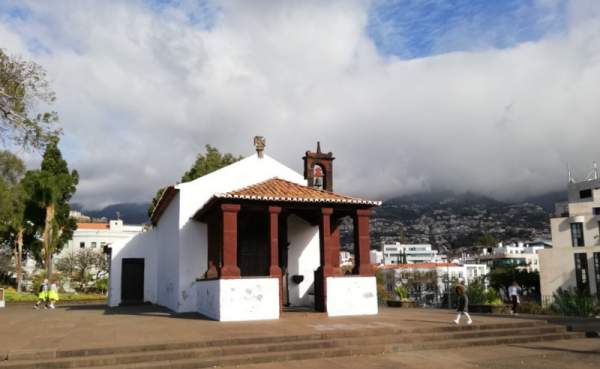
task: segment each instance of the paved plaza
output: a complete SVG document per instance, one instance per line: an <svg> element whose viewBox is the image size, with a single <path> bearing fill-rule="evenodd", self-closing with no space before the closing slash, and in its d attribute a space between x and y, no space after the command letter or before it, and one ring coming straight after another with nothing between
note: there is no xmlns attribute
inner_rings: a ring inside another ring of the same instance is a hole
<svg viewBox="0 0 600 369"><path fill-rule="evenodd" d="M229 339L233 337L265 337L386 328L409 330L445 326L450 326L455 312L443 310L382 308L378 316L328 318L325 314L313 313L284 313L281 320L270 321L227 323L208 320L197 314L173 314L166 310L155 306L122 307L110 309L102 305L61 307L55 310L34 311L30 306L20 305L0 310L0 353L36 350L60 350L99 347L111 347L221 339ZM566 341L529 343L444 350L403 352L396 354L295 361L281 363L248 365L248 368L262 369L289 368L326 368L343 363L343 368L512 368L597 368L600 361L600 339L573 339ZM507 317L474 316L475 324L505 323L518 320Z"/></svg>
<svg viewBox="0 0 600 369"><path fill-rule="evenodd" d="M381 355L304 360L300 361L244 365L243 369L331 369L335 368L352 369L488 369L596 369L600 368L600 339L578 339L574 340L523 344L441 350L417 351ZM223 369L232 369L240 367L223 367Z"/></svg>

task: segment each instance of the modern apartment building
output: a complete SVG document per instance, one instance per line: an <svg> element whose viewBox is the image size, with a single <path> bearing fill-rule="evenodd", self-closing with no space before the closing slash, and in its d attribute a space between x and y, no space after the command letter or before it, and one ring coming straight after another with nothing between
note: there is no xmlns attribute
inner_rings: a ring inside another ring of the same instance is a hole
<svg viewBox="0 0 600 369"><path fill-rule="evenodd" d="M559 287L564 289L576 287L589 292L593 296L600 297L600 180L596 172L591 179L580 182L569 181L568 188L568 201L556 204L555 215L551 218L552 248L539 251L541 291L543 297L550 297Z"/></svg>
<svg viewBox="0 0 600 369"><path fill-rule="evenodd" d="M527 243L520 242L508 244L499 243L496 247L490 248L483 248L480 254L470 258L476 260L481 263L486 263L492 269L499 267L513 267L529 271L539 271L539 257L538 253L551 245L549 242L541 242Z"/></svg>
<svg viewBox="0 0 600 369"><path fill-rule="evenodd" d="M410 264L435 263L445 261L441 256L438 256L438 250L433 250L431 244L402 244L397 242L394 244L387 244L383 246L383 261L385 265L396 264Z"/></svg>

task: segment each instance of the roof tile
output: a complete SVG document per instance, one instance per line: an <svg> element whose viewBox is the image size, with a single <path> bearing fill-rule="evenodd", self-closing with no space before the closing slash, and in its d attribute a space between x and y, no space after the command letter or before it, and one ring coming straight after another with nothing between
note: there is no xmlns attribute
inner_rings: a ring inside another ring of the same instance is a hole
<svg viewBox="0 0 600 369"><path fill-rule="evenodd" d="M268 180L236 190L214 195L218 198L228 198L250 200L263 200L278 201L301 202L324 202L361 204L379 206L382 202L356 198L310 187L291 182L275 177Z"/></svg>

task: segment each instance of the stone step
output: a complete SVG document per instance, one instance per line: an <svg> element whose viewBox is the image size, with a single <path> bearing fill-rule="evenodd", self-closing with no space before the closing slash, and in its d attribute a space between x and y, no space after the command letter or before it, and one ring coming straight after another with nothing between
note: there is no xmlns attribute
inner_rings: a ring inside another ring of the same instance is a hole
<svg viewBox="0 0 600 369"><path fill-rule="evenodd" d="M319 341L328 339L349 338L357 337L361 338L388 335L408 335L471 331L482 331L504 329L520 329L532 327L547 326L545 321L530 321L487 324L476 324L469 326L463 325L458 327L451 324L447 326L426 327L407 330L402 328L390 327L372 328L361 330L340 330L304 335L267 336L261 337L245 337L221 339L204 341L180 342L112 347L103 347L68 350L25 350L9 352L7 356L9 361L22 360L37 360L88 356L111 355L140 352L181 350L214 347L226 347L230 346L309 341Z"/></svg>
<svg viewBox="0 0 600 369"><path fill-rule="evenodd" d="M485 346L545 341L564 340L583 337L583 335L574 333L559 333L539 336L529 336L481 339L471 340L459 340L442 344L436 343L425 343L417 345L406 344L388 345L383 347L376 345L356 346L341 348L307 350L303 351L283 352L229 356L214 358L165 361L127 365L97 367L94 369L139 369L143 368L152 369L191 369L226 366L234 366L286 361L292 361L351 356L385 354L412 351L424 351L479 346Z"/></svg>
<svg viewBox="0 0 600 369"><path fill-rule="evenodd" d="M396 351L396 347L425 344L430 345L437 342L442 346L450 342L466 341L474 339L483 339L507 337L512 338L521 336L526 337L548 336L554 334L565 334L565 327L555 326L535 326L516 329L461 329L454 327L454 331L446 333L422 334L401 334L364 337L352 337L279 343L255 344L247 344L217 347L171 350L161 350L122 354L73 357L65 358L27 361L21 360L10 360L0 364L0 368L22 369L27 368L64 368L130 365L138 363L148 364L190 360L194 361L211 362L239 356L257 356L263 360L267 360L271 356L275 360L283 354L296 356L293 353L317 350L325 351L334 356L341 351L352 349L350 355L357 353L361 348L365 348L364 354L385 352L385 350Z"/></svg>

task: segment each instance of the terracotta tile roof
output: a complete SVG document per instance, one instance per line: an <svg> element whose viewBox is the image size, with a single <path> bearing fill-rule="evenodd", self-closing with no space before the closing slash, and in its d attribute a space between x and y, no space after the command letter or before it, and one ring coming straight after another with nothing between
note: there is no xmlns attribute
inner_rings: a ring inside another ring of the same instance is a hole
<svg viewBox="0 0 600 369"><path fill-rule="evenodd" d="M381 205L381 201L373 201L342 195L332 192L317 189L291 182L276 177L265 181L243 188L225 193L219 193L214 196L218 198L227 198L249 200L296 202L337 203L357 204L378 206Z"/></svg>
<svg viewBox="0 0 600 369"><path fill-rule="evenodd" d="M77 223L77 229L99 230L102 230L109 229L109 224L107 223Z"/></svg>

